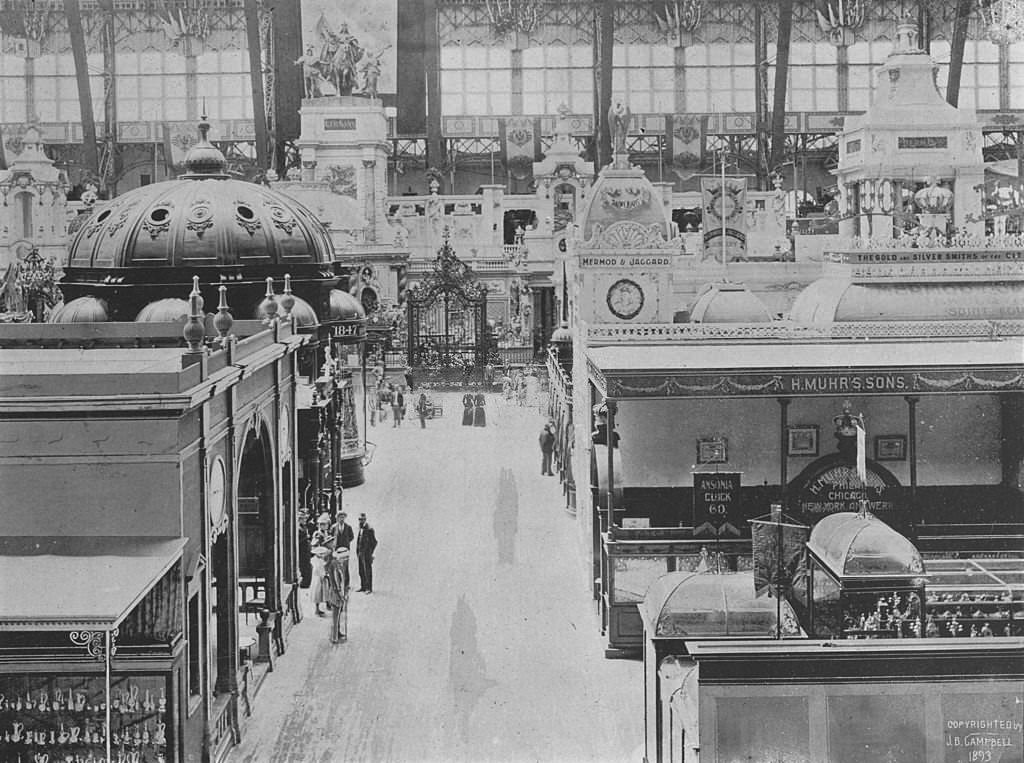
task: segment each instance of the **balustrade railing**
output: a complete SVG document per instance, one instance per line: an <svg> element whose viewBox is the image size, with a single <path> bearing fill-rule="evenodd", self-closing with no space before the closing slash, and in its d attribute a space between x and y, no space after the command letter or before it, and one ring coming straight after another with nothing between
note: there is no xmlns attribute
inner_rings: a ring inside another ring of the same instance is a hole
<svg viewBox="0 0 1024 763"><path fill-rule="evenodd" d="M587 327L587 344L606 344L624 342L657 343L718 340L727 341L773 340L778 341L817 341L832 340L980 338L990 339L1024 335L1024 320L1005 319L1001 320L912 321L842 322L824 324L798 324L786 321L744 324L594 324Z"/></svg>

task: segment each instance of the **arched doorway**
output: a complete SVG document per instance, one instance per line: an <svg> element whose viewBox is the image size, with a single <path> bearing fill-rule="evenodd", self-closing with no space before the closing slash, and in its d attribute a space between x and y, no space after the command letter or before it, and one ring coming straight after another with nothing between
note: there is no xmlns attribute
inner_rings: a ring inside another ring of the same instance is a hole
<svg viewBox="0 0 1024 763"><path fill-rule="evenodd" d="M279 610L275 561L277 546L273 449L266 427L261 423L247 431L243 444L237 473L238 563L239 604L242 611L249 617L263 607L275 611Z"/></svg>

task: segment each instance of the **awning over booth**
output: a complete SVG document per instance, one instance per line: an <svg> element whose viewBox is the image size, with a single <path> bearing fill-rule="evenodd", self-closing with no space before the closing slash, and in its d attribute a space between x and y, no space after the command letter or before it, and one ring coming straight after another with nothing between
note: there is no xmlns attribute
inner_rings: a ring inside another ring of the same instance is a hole
<svg viewBox="0 0 1024 763"><path fill-rule="evenodd" d="M1024 339L1015 337L999 340L930 342L926 341L800 342L738 342L600 346L586 349L590 375L601 394L614 399L802 395L821 395L992 392L1024 389Z"/></svg>
<svg viewBox="0 0 1024 763"><path fill-rule="evenodd" d="M0 537L0 630L107 630L115 628L133 609L145 595L181 557L186 538L115 537Z"/></svg>

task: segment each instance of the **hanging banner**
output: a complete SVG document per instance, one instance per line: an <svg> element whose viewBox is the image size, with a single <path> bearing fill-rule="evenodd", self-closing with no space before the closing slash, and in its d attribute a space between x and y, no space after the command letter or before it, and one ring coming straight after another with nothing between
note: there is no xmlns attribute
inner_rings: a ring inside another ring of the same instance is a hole
<svg viewBox="0 0 1024 763"><path fill-rule="evenodd" d="M783 516L779 520L763 519L751 520L755 592L756 597L772 592L784 598L796 578L803 573L805 564L804 548L810 533L810 528Z"/></svg>
<svg viewBox="0 0 1024 763"><path fill-rule="evenodd" d="M694 472L693 508L693 537L737 537L741 534L738 526L741 521L739 513L739 496L741 484L741 472Z"/></svg>
<svg viewBox="0 0 1024 763"><path fill-rule="evenodd" d="M726 262L746 258L746 216L745 212L747 184L747 177L724 178L707 176L701 179L704 248L704 259L712 258L722 262L723 254Z"/></svg>
<svg viewBox="0 0 1024 763"><path fill-rule="evenodd" d="M666 163L678 178L684 181L699 172L703 159L705 142L706 116L702 115L676 114L667 114L666 119L666 142L667 154Z"/></svg>
<svg viewBox="0 0 1024 763"><path fill-rule="evenodd" d="M510 175L517 180L526 180L532 177L534 162L539 160L540 138L539 119L528 117L510 117L499 122L499 134L503 159Z"/></svg>

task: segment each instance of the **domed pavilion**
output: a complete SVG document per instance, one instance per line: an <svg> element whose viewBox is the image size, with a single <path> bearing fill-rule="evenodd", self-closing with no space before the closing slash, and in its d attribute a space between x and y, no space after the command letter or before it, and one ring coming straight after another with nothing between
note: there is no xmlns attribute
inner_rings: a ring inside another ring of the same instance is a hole
<svg viewBox="0 0 1024 763"><path fill-rule="evenodd" d="M328 317L331 289L339 285L339 273L326 229L310 210L293 199L264 186L229 177L225 156L208 140L209 124L204 119L199 126L200 138L185 158L186 172L177 179L141 187L117 197L82 224L67 252L61 286L68 304L86 296L105 305L107 321L134 321L151 304L170 297L178 298L191 292L192 277L197 275L206 306L216 306L218 285L227 283L232 312L239 317L255 316L266 293L266 278L273 278L280 293L285 275L289 273L295 297L310 306L323 321Z"/></svg>

